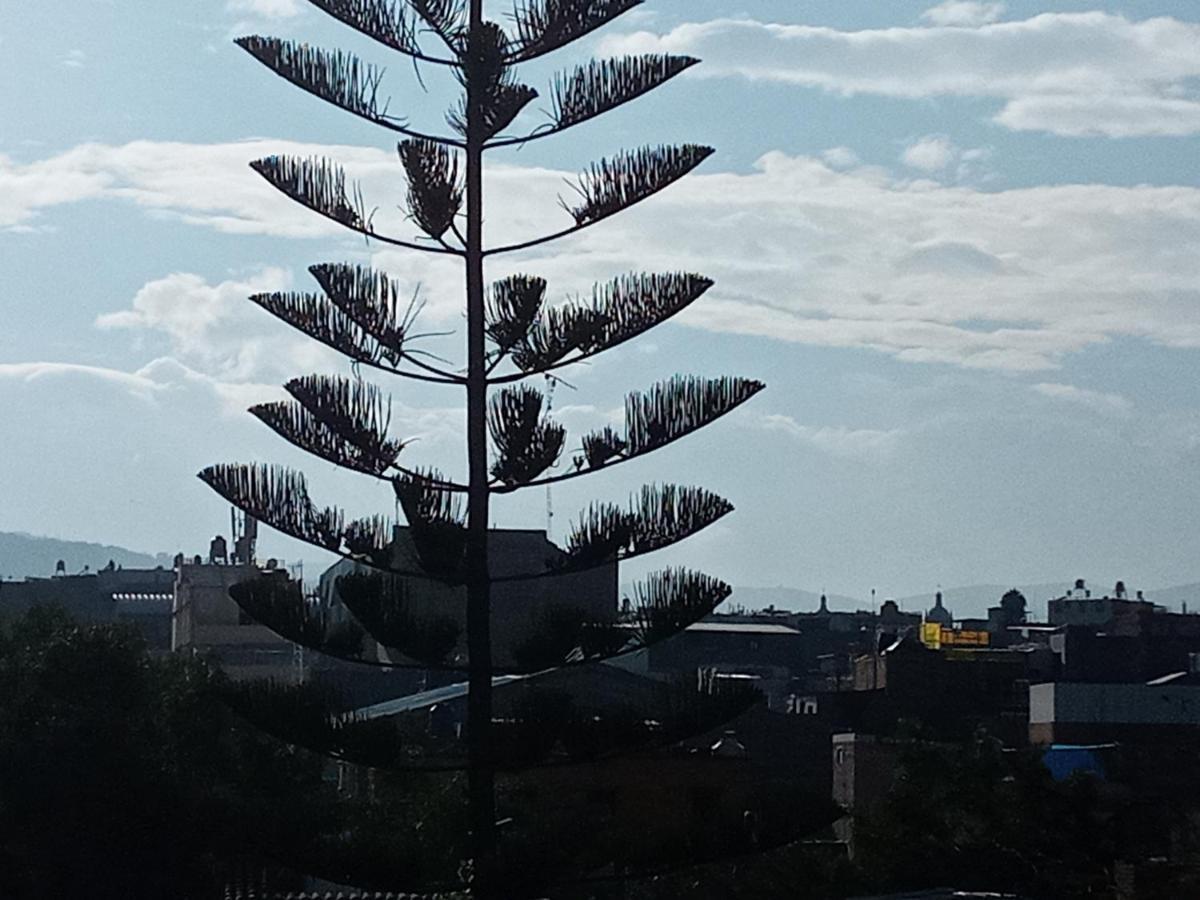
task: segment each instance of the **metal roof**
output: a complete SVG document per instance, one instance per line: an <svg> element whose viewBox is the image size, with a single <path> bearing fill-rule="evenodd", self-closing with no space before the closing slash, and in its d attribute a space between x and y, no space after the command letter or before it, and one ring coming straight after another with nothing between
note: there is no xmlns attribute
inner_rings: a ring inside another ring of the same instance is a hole
<svg viewBox="0 0 1200 900"><path fill-rule="evenodd" d="M796 635L801 634L798 630L785 625L766 623L734 623L712 622L700 622L689 626L685 631L692 632L719 633L763 634Z"/></svg>

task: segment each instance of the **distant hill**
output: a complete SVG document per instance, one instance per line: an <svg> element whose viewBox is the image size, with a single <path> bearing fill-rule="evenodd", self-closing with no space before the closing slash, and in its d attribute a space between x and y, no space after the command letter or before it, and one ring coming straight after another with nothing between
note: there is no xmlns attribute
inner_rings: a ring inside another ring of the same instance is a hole
<svg viewBox="0 0 1200 900"><path fill-rule="evenodd" d="M68 574L80 573L87 566L92 572L102 568L112 561L123 568L153 568L160 565L165 567L172 565L172 556L165 554L154 555L132 551L121 547L78 541L67 541L22 533L0 532L0 577L8 579L21 579L31 576L49 577L54 574L57 561L64 560Z"/></svg>
<svg viewBox="0 0 1200 900"><path fill-rule="evenodd" d="M1200 612L1200 583L1189 584L1154 590L1145 590L1145 599L1166 607L1173 611L1177 612L1181 610L1182 604L1186 603L1189 612Z"/></svg>
<svg viewBox="0 0 1200 900"><path fill-rule="evenodd" d="M998 605L1001 597L1009 590L1015 588L1024 595L1028 603L1028 612L1031 619L1044 619L1047 612L1047 600L1061 596L1072 586L1069 582L1035 584L986 584L947 588L943 589L943 602L956 618L986 618L989 607ZM934 593L930 592L896 599L901 608L908 611L921 611L930 609L935 603Z"/></svg>
<svg viewBox="0 0 1200 900"><path fill-rule="evenodd" d="M736 587L729 600L721 607L721 611L728 612L738 607L753 611L770 607L793 611L814 611L819 608L820 594L804 590L779 586L779 587ZM830 610L849 611L870 606L868 602L836 594L828 594L827 599Z"/></svg>

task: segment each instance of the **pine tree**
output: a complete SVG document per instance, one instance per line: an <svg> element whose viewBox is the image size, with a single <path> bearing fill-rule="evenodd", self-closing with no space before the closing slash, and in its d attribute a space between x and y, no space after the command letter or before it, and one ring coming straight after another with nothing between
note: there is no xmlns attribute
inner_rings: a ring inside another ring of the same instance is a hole
<svg viewBox="0 0 1200 900"><path fill-rule="evenodd" d="M386 517L350 521L338 508L315 504L299 471L266 465L217 465L200 476L233 504L286 534L358 562L369 571L344 577L337 586L355 621L339 623L305 597L300 584L269 574L231 592L247 612L291 640L334 657L377 665L463 671L469 682L465 756L474 896L519 896L496 844L496 769L536 764L566 746L621 749L663 745L718 723L746 705L746 696L721 694L709 684L674 686L653 729L627 716L573 718L549 702L527 703L518 721L494 722L493 689L497 675L583 667L664 639L711 613L731 592L727 584L697 572L672 568L646 579L619 616L572 615L569 601L518 662L493 659L491 590L498 581L553 579L630 559L679 542L732 511L730 502L698 487L645 486L627 508L595 503L583 513L556 558L530 571L497 578L489 561L489 505L491 497L580 477L656 451L733 410L764 387L753 379L677 376L626 398L624 429L605 427L582 436L566 464L567 432L548 415L546 395L529 383L630 340L679 313L711 288L711 280L693 273L627 274L595 287L590 298L549 306L544 279L520 274L486 284L484 262L575 234L651 197L692 171L714 151L705 145L649 146L594 163L579 177L567 224L551 233L498 247L484 245L483 163L486 152L550 138L636 99L699 62L689 57L652 54L595 60L554 77L549 91L550 121L529 129L527 109L539 92L517 80L520 65L558 51L641 4L641 0L517 0L507 29L485 19L482 0L310 0L319 9L419 66L449 69L462 87L462 99L447 115L447 134L421 132L391 114L380 93L382 71L349 54L262 36L240 38L237 43L272 71L322 100L400 135L399 161L407 177L406 213L420 236L398 237L378 232L359 192L332 160L274 156L250 164L269 184L304 206L377 243L461 259L465 278L466 359L457 370L414 346L418 307L388 275L354 264L317 264L310 269L321 293L273 293L252 298L256 304L350 359L352 377L305 376L285 385L292 400L256 406L250 411L285 439L319 458L381 481L403 509L413 553L398 554ZM391 436L388 398L358 375L365 368L466 392L467 479L458 483L437 470L401 465L404 441ZM274 688L258 691L257 713L281 733L342 758L396 768L438 768L458 752L364 722L326 717ZM458 623L410 600L414 579L466 591L465 654L460 647ZM240 700L255 707L251 689Z"/></svg>

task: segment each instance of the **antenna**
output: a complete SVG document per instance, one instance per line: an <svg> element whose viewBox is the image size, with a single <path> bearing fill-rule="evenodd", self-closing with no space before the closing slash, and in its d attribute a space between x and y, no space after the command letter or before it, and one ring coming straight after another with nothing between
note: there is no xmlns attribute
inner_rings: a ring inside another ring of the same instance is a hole
<svg viewBox="0 0 1200 900"><path fill-rule="evenodd" d="M553 508L552 485L547 483L546 490L546 540L552 540L552 529L554 512ZM553 406L554 391L557 384L557 379L549 373L545 373L546 389L546 415L549 416Z"/></svg>

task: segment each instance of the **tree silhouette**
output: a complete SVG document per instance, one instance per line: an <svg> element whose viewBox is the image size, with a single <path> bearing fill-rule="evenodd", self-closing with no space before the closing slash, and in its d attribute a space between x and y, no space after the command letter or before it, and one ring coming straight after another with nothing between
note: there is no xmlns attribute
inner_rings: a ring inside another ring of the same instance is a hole
<svg viewBox="0 0 1200 900"><path fill-rule="evenodd" d="M548 139L652 91L699 61L690 57L653 54L596 60L556 75L549 89L549 122L519 127L538 92L517 79L518 67L575 42L640 4L642 0L517 0L507 28L484 18L483 0L310 0L319 9L417 65L449 70L462 88L461 101L446 115L447 134L419 131L391 113L381 95L382 71L349 54L267 37L243 37L236 43L273 71L316 97L401 136L397 154L407 178L406 210L417 237L379 233L359 188L330 159L272 156L250 164L270 184L300 204L377 243L457 259L464 265L466 354L459 369L416 347L418 304L384 273L353 264L317 264L310 269L320 293L273 293L252 298L258 305L351 360L352 377L311 375L287 383L291 400L255 406L251 412L288 441L323 460L376 479L392 491L407 524L401 541L385 516L350 521L338 508L315 503L300 472L278 466L232 464L209 467L200 476L230 502L282 532L355 561L367 570L340 578L337 588L355 621L341 621L305 597L302 585L273 573L235 587L233 597L252 616L306 647L367 665L464 671L469 682L465 755L454 741L433 741L416 727L389 731L376 723L316 715L275 687L243 691L238 701L284 736L348 760L401 769L460 768L467 774L472 885L475 896L499 896L499 880L512 874L496 849L496 770L544 764L555 755L576 759L665 745L723 721L750 702L745 692L718 691L712 680L656 687L643 709L584 715L569 697L570 678L542 691L549 670L565 672L663 640L708 614L731 593L727 584L692 570L666 569L637 586L622 612L601 615L573 604L570 591L513 658L496 657L492 621L514 610L492 608L496 584L568 583L572 577L670 546L731 512L731 503L701 488L669 484L644 486L625 507L597 502L583 512L558 553L526 570L500 575L490 553L489 506L492 496L562 482L647 455L714 421L752 397L764 384L749 379L677 376L626 397L624 428L605 427L581 436L569 455L566 430L549 416L546 394L529 383L633 339L684 309L713 285L694 273L623 274L596 286L589 297L550 306L545 279L520 273L486 284L485 262L579 233L671 186L714 152L704 145L650 146L595 162L579 176L561 228L500 246L484 243L483 158L488 151ZM363 368L465 391L467 478L457 482L439 470L401 465L405 441L391 435L389 399L358 375ZM497 677L517 675L528 689L500 721L493 707L493 690L512 689ZM429 601L425 592L465 593L465 622ZM517 896L511 879L502 893Z"/></svg>
<svg viewBox="0 0 1200 900"><path fill-rule="evenodd" d="M1012 588L1001 597L1000 607L1008 623L1015 624L1026 622L1027 600L1019 590Z"/></svg>

